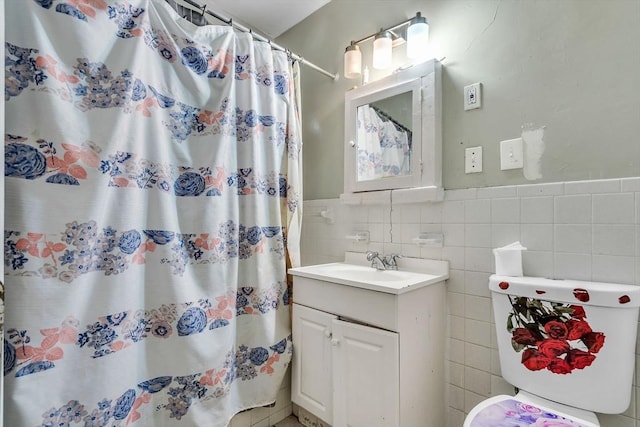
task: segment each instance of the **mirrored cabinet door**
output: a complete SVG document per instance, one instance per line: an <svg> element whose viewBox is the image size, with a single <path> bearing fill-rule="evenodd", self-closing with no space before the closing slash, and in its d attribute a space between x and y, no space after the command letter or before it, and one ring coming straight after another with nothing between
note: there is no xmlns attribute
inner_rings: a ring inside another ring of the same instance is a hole
<svg viewBox="0 0 640 427"><path fill-rule="evenodd" d="M346 93L345 100L345 193L441 185L439 156L441 150L439 116L440 98L436 91L436 72L439 76L439 62L429 61ZM431 169L425 174L425 166Z"/></svg>
<svg viewBox="0 0 640 427"><path fill-rule="evenodd" d="M406 91L389 97L361 105L356 106L356 135L354 149L356 150L357 182L367 181L379 179L410 176L414 170L411 160L415 158L412 151L413 127L413 91Z"/></svg>

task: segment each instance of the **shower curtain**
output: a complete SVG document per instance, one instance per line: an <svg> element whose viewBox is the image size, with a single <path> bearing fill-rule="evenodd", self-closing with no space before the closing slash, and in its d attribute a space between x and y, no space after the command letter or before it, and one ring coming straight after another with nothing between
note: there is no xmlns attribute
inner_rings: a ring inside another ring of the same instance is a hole
<svg viewBox="0 0 640 427"><path fill-rule="evenodd" d="M284 377L292 352L286 262L297 265L301 211L301 151L297 67L287 55L230 28L218 26L196 27L180 17L162 0L22 0L6 2L5 85L6 119L5 150L6 213L5 237L6 309L4 345L5 417L6 426L226 426L233 415L241 410L272 403Z"/></svg>

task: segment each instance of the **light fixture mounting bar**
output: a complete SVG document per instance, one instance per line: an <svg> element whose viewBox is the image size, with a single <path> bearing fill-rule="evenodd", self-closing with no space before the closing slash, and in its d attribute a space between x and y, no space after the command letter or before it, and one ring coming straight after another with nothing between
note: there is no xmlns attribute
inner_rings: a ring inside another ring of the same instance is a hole
<svg viewBox="0 0 640 427"><path fill-rule="evenodd" d="M408 25L415 17L412 17L392 26L378 31L360 39L352 42L352 44L359 44L366 41L373 39L377 34L381 32L388 31L393 33L393 31L404 26Z"/></svg>

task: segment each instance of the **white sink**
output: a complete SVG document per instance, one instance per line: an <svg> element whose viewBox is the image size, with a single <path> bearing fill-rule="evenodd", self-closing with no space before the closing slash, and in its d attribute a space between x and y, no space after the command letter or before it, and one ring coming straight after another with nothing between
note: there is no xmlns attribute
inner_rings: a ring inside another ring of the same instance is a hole
<svg viewBox="0 0 640 427"><path fill-rule="evenodd" d="M398 270L375 270L366 260L366 254L349 252L345 256L345 262L314 265L289 269L290 274L297 276L382 292L397 294L403 293L446 280L449 276L447 262L412 258L398 258Z"/></svg>

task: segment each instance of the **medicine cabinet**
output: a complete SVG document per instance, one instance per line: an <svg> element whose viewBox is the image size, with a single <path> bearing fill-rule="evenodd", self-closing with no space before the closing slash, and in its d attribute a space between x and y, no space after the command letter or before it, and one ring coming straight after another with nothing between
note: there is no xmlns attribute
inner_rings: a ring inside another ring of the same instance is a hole
<svg viewBox="0 0 640 427"><path fill-rule="evenodd" d="M345 190L344 199L355 193L399 189L419 189L442 190L441 81L441 64L435 59L405 69L379 80L349 91L345 94Z"/></svg>

